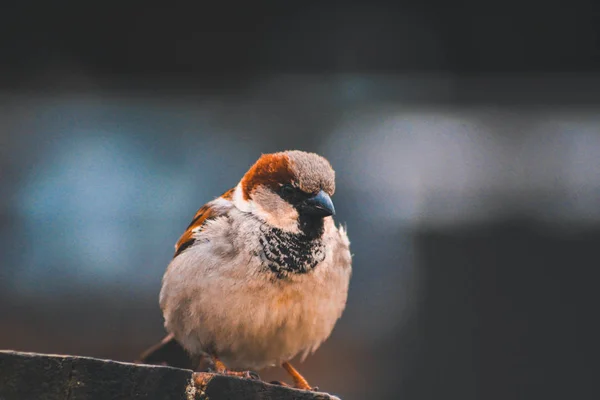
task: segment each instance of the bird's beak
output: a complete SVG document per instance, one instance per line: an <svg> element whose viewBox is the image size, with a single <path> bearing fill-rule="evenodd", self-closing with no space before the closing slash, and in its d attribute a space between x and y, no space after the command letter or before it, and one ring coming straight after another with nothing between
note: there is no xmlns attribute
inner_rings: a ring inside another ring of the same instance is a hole
<svg viewBox="0 0 600 400"><path fill-rule="evenodd" d="M321 190L318 194L306 200L302 203L301 212L306 215L322 217L330 216L335 215L335 209L332 200L328 194Z"/></svg>

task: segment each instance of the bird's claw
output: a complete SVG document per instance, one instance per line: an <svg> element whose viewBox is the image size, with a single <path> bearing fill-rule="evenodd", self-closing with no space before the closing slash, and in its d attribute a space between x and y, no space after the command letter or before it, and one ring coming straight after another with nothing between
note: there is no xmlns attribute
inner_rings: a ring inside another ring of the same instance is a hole
<svg viewBox="0 0 600 400"><path fill-rule="evenodd" d="M257 380L261 380L260 376L256 372L252 371L244 371L245 375L244 377L248 379Z"/></svg>
<svg viewBox="0 0 600 400"><path fill-rule="evenodd" d="M225 375L234 376L246 379L257 380L261 380L260 376L255 372L253 371L233 371L227 370L223 372L219 372Z"/></svg>

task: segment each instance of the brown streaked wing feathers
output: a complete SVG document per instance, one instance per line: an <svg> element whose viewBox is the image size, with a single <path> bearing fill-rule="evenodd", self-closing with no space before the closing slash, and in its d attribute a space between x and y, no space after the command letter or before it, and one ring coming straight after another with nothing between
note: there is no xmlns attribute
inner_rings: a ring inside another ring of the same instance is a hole
<svg viewBox="0 0 600 400"><path fill-rule="evenodd" d="M207 221L215 218L219 216L219 213L215 209L211 207L210 203L207 203L197 211L192 221L188 226L185 232L181 236L177 242L175 248L176 248L174 258L194 243L195 239L194 237L195 233L199 232ZM221 197L227 200L231 200L233 195L234 187L224 193Z"/></svg>
<svg viewBox="0 0 600 400"><path fill-rule="evenodd" d="M235 190L235 187L233 187L221 195L222 198L226 200L230 200L230 202L233 198L233 194Z"/></svg>

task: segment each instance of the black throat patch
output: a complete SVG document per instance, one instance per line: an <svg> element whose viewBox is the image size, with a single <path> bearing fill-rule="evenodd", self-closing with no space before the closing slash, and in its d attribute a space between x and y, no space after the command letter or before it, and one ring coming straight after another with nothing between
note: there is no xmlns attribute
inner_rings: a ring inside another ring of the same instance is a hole
<svg viewBox="0 0 600 400"><path fill-rule="evenodd" d="M268 226L264 224L260 227L261 233L259 240L262 248L261 255L263 259L263 264L276 275L277 278L282 279L291 274L304 274L313 270L317 264L325 259L325 247L320 235L317 237L303 233L291 233L285 232L280 229Z"/></svg>

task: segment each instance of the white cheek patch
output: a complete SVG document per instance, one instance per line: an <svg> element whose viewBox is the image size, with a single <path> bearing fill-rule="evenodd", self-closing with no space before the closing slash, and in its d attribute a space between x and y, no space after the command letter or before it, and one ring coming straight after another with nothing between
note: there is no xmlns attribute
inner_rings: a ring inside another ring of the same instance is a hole
<svg viewBox="0 0 600 400"><path fill-rule="evenodd" d="M243 198L243 191L240 182L236 187L233 194L233 203L240 211L247 212L253 212L254 208L255 208L252 201L248 201Z"/></svg>
<svg viewBox="0 0 600 400"><path fill-rule="evenodd" d="M258 216L272 226L293 233L299 233L300 231L298 224L298 212L290 205L288 210L278 210L275 212L269 212L259 205L255 203L255 209L253 213Z"/></svg>
<svg viewBox="0 0 600 400"><path fill-rule="evenodd" d="M272 226L290 232L296 233L300 232L298 225L298 212L294 207L282 199L276 194L265 188L258 188L252 193L253 200L245 201L243 205L245 209L238 207L240 210L252 213Z"/></svg>

